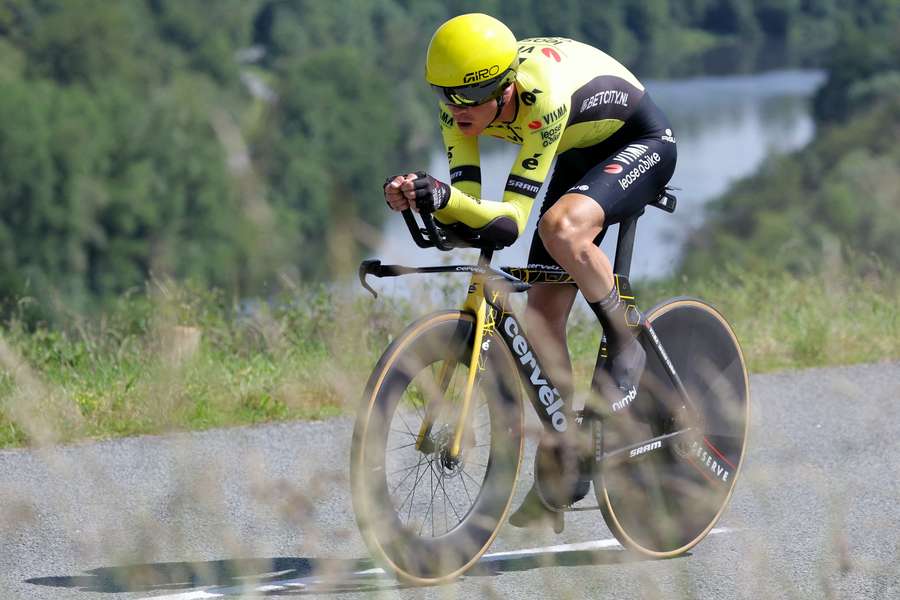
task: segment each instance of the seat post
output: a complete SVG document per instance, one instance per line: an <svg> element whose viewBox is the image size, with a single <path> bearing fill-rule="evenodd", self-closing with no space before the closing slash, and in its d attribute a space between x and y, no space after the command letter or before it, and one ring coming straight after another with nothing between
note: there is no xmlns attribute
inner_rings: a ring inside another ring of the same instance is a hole
<svg viewBox="0 0 900 600"><path fill-rule="evenodd" d="M486 248L482 248L479 256L478 265L484 267L490 266L492 259L494 251Z"/></svg>
<svg viewBox="0 0 900 600"><path fill-rule="evenodd" d="M615 274L622 276L629 277L633 253L633 248L637 222L639 217L644 213L643 208L640 212L628 218L620 223L619 228L613 270Z"/></svg>

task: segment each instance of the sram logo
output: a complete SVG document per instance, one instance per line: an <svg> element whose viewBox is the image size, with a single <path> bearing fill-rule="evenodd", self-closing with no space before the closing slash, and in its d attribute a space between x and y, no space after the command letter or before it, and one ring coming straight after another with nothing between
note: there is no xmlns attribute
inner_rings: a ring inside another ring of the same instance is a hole
<svg viewBox="0 0 900 600"><path fill-rule="evenodd" d="M629 456L631 458L641 455L654 450L658 449L662 447L662 441L656 441L651 443L650 443L634 449L630 451Z"/></svg>
<svg viewBox="0 0 900 600"><path fill-rule="evenodd" d="M520 334L518 324L510 315L504 323L504 331L512 340L511 345L514 351L518 355L520 364L531 367L532 371L529 378L531 383L537 390L538 397L546 412L550 417L553 428L561 433L567 430L567 420L563 409L564 404L557 389L549 387L547 380L543 378L539 366L524 337Z"/></svg>
<svg viewBox="0 0 900 600"><path fill-rule="evenodd" d="M468 73L464 77L464 83L473 83L497 75L499 72L499 65L493 65L493 66Z"/></svg>

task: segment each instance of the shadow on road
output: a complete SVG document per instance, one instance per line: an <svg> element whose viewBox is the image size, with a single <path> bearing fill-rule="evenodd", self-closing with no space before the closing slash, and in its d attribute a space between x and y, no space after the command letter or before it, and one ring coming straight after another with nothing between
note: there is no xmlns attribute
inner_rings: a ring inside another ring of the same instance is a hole
<svg viewBox="0 0 900 600"><path fill-rule="evenodd" d="M302 595L311 593L380 591L410 587L387 575L369 559L350 560L278 557L274 558L241 559L201 562L174 562L105 567L85 571L83 575L46 577L27 579L26 583L42 586L65 588L76 588L80 591L108 593L186 591L202 588L225 595L238 594L242 591L255 591L260 595ZM643 560L620 549L586 550L562 550L558 549L543 551L537 550L519 554L501 553L484 557L467 573L465 577L494 577L504 574L544 568L618 564ZM266 590L254 590L261 585L269 586Z"/></svg>
<svg viewBox="0 0 900 600"><path fill-rule="evenodd" d="M643 562L651 559L629 553L620 548L615 549L587 550L568 550L540 551L517 555L511 555L499 554L482 558L475 567L468 572L466 576L494 576L509 572L519 572L542 568L562 567L596 566L639 562Z"/></svg>
<svg viewBox="0 0 900 600"><path fill-rule="evenodd" d="M96 568L74 576L56 576L27 579L26 583L44 586L66 588L77 588L81 591L115 593L146 591L173 591L209 587L238 587L252 584L264 584L277 580L297 579L315 577L332 579L337 573L349 574L375 568L371 560L346 560L279 557L273 558L239 559L199 562L175 562L143 564Z"/></svg>

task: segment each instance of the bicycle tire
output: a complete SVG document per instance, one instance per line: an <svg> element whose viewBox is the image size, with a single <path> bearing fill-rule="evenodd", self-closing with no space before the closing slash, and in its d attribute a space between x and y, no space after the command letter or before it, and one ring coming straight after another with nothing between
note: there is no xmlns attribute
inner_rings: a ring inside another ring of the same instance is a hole
<svg viewBox="0 0 900 600"><path fill-rule="evenodd" d="M449 357L467 372L475 324L474 315L458 311L448 311L430 315L414 323L389 346L375 367L363 396L357 417L351 449L351 485L354 510L361 533L374 559L404 582L420 585L432 585L454 579L471 567L491 545L508 513L522 457L524 417L521 390L510 352L499 339L493 339L490 352L483 352L485 369L480 374L479 395L490 421L489 457L484 465L482 485L474 499L466 488L471 505L455 526L439 535L435 534L435 490L431 492L431 536L415 530L415 521L402 522L405 502L398 508L389 486L388 453L395 450L387 447L393 423L405 397L409 405L414 381ZM392 430L406 436L403 452L419 461L413 479L418 479L424 453L416 449L411 438L419 425L405 422ZM440 488L446 499L450 495L434 461L428 458L429 477L441 479ZM408 510L414 510L416 481ZM460 477L465 487L466 476Z"/></svg>
<svg viewBox="0 0 900 600"><path fill-rule="evenodd" d="M729 323L710 305L694 298L674 298L654 307L645 316L653 326L677 372L702 416L702 429L676 450L658 450L608 468L600 467L595 475L596 496L606 523L614 535L627 549L658 558L668 558L687 552L707 535L727 508L744 461L750 418L750 396L749 379L740 345ZM641 440L666 433L662 428L666 415L659 394L677 394L662 364L647 339L641 339L649 357L634 407L636 421L645 423ZM604 429L616 427L616 420L603 424Z"/></svg>

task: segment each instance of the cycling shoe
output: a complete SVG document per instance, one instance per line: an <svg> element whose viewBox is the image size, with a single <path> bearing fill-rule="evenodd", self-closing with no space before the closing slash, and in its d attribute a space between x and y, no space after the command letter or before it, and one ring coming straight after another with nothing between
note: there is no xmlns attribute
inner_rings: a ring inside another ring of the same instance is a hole
<svg viewBox="0 0 900 600"><path fill-rule="evenodd" d="M602 390L614 414L627 410L637 397L639 384L646 362L646 352L635 337L616 354L608 358L604 368L611 381L607 381Z"/></svg>
<svg viewBox="0 0 900 600"><path fill-rule="evenodd" d="M512 526L519 528L533 527L549 522L555 533L560 534L564 529L564 513L550 508L542 500L535 484L528 493L519 508L509 516L508 521Z"/></svg>

